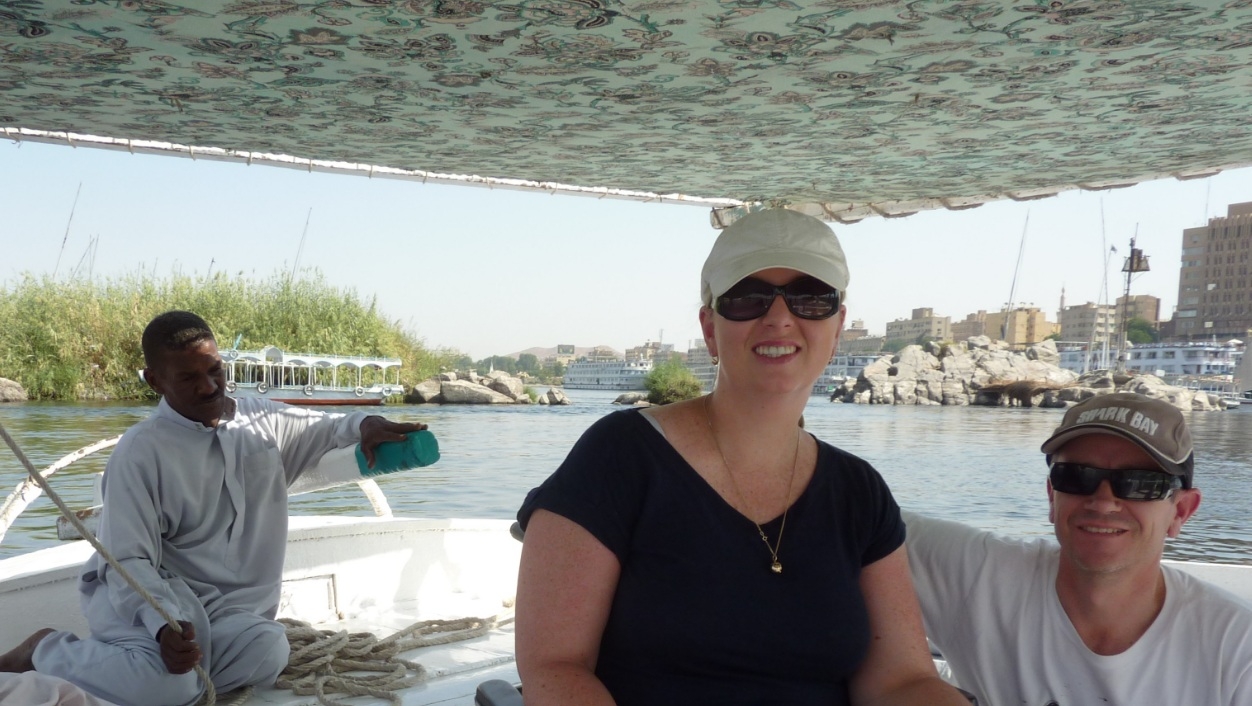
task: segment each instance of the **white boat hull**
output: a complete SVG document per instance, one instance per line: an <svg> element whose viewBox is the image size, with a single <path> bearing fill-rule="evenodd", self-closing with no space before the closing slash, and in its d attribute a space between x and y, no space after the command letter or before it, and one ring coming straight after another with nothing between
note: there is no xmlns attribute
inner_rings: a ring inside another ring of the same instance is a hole
<svg viewBox="0 0 1252 706"><path fill-rule="evenodd" d="M326 517L292 517L279 616L311 622L323 629L373 632L381 638L420 620L505 616L505 624L479 638L408 652L404 656L425 665L432 679L402 692L404 706L432 704L472 704L476 685L491 678L518 682L514 664L511 616L521 544L509 535L509 521ZM80 541L0 561L0 648L12 647L38 628L51 627L86 635L89 630L79 608L75 577L92 550L86 542ZM282 689L258 689L249 704L308 704L310 699Z"/></svg>

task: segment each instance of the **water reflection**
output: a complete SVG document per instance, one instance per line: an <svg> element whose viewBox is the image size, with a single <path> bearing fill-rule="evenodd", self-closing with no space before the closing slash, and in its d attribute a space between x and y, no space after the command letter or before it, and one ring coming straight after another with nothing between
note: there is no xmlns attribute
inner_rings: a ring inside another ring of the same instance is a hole
<svg viewBox="0 0 1252 706"><path fill-rule="evenodd" d="M1050 536L1045 489L1046 469L1038 447L1060 420L1059 410L872 406L832 404L819 397L812 400L805 413L807 428L825 440L868 459L882 472L902 506L1015 536ZM428 422L440 440L442 460L435 465L379 480L396 515L511 518L524 495L556 468L579 435L600 416L613 411L613 393L570 391L576 404L566 407L512 407L396 406L383 408L390 418ZM1198 451L1196 482L1205 495L1199 513L1166 548L1170 558L1252 563L1252 527L1248 523L1252 497L1252 447L1252 409L1190 416ZM149 414L153 407L124 404L30 404L0 407L0 418L40 469L84 445L120 433ZM55 508L42 497L19 519L0 545L0 558L55 543ZM350 486L292 499L292 514L372 514L356 487ZM53 477L53 485L74 508L91 505L93 475L102 470L108 454L98 454ZM0 450L0 487L6 495L25 475L8 450Z"/></svg>

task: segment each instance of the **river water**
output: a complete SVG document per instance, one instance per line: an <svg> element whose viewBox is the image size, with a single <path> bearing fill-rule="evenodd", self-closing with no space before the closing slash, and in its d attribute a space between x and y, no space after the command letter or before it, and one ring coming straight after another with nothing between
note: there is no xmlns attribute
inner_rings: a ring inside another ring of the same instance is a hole
<svg viewBox="0 0 1252 706"><path fill-rule="evenodd" d="M1046 468L1038 447L1060 420L1061 410L969 407L911 407L844 405L814 396L805 411L806 427L820 438L868 459L881 471L902 506L1014 536L1050 535L1045 488ZM611 404L617 392L569 391L572 406L390 406L382 409L389 418L427 422L439 440L442 458L436 465L380 479L395 514L405 516L512 518L525 493L555 469L579 435L596 419L619 408ZM1170 558L1252 564L1252 413L1252 409L1189 415L1197 450L1196 486L1203 491L1203 504L1178 539L1169 541L1166 552ZM153 405L30 403L0 407L0 419L39 469L78 448L121 432L150 413ZM0 558L55 544L55 507L42 496L23 514L0 542ZM371 515L369 506L355 485L292 498L292 514ZM100 453L52 476L53 487L75 508L91 505L92 474L102 470L108 453ZM0 487L6 495L24 478L24 472L8 449L0 447Z"/></svg>

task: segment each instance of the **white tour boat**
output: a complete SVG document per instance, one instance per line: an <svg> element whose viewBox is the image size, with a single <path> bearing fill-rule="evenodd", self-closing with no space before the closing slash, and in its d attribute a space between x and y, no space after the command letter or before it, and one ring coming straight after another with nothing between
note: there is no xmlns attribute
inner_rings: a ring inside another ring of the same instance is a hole
<svg viewBox="0 0 1252 706"><path fill-rule="evenodd" d="M7 3L0 15L0 131L11 139L419 181L698 205L719 228L752 209L784 206L839 222L1050 196L1072 189L1107 189L1163 178L1189 179L1251 164L1252 6L1215 0L1138 0L1132 3L954 3L943 0L622 3L609 0L303 5L285 0L190 5L31 0ZM512 596L518 547L505 522L313 518L292 521L283 613L333 627L367 625L384 633L406 622L434 616L498 616ZM82 629L70 580L88 549L73 543L0 562L0 644L12 645L45 624ZM474 683L499 676L515 681L508 618L471 641L421 649L432 678L401 693L405 705L473 703ZM1186 563L1186 568L1252 599L1252 567ZM249 704L308 704L308 698L262 690Z"/></svg>
<svg viewBox="0 0 1252 706"><path fill-rule="evenodd" d="M233 397L263 397L291 404L308 405L380 405L390 396L403 394L404 390L399 377L402 360L393 358L344 356L316 354L288 353L272 345L259 351L242 351L234 349L221 352L227 375L227 390Z"/></svg>

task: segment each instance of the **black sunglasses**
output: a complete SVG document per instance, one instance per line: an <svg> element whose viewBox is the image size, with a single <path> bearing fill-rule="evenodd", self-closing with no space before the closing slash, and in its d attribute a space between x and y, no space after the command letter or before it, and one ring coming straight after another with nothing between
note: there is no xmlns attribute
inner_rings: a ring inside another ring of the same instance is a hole
<svg viewBox="0 0 1252 706"><path fill-rule="evenodd" d="M1182 487L1182 478L1159 470L1113 470L1098 468L1076 463L1056 462L1051 465L1049 477L1054 490L1073 495L1092 495L1106 479L1114 496L1124 500L1160 500L1166 498L1172 490Z"/></svg>
<svg viewBox="0 0 1252 706"><path fill-rule="evenodd" d="M782 286L774 285L753 277L744 278L716 299L714 309L724 318L734 321L748 321L765 315L772 305L775 298L781 295L792 314L802 319L813 320L827 319L839 311L840 297L838 290L812 276L804 276Z"/></svg>

